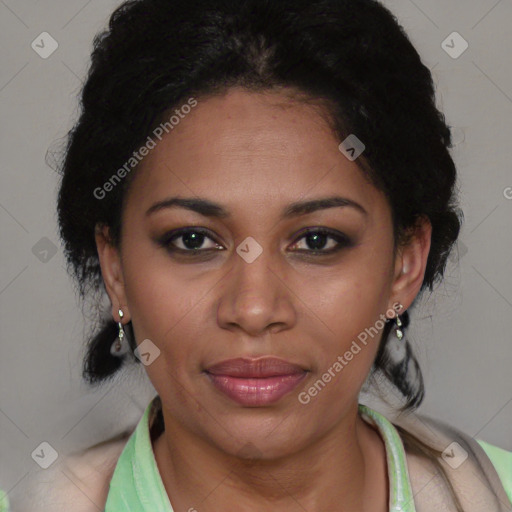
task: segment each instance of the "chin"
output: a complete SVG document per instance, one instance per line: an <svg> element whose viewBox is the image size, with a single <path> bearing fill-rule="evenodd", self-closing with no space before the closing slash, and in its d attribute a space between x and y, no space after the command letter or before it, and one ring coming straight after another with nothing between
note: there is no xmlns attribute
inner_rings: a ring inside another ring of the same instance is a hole
<svg viewBox="0 0 512 512"><path fill-rule="evenodd" d="M225 428L219 425L215 432L205 433L212 443L228 454L242 459L253 460L271 460L291 455L307 446L309 437L303 425L299 430L297 426L300 422L295 415L285 411L254 409L247 408L236 413L225 413L221 415L222 419L221 423ZM310 438L316 437L313 430Z"/></svg>

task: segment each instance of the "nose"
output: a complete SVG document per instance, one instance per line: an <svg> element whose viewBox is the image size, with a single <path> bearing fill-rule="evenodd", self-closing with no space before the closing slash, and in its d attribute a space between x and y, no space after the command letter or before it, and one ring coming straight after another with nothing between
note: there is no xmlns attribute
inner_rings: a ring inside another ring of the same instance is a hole
<svg viewBox="0 0 512 512"><path fill-rule="evenodd" d="M255 337L264 335L267 331L274 333L291 328L294 324L297 316L294 304L294 294L286 284L286 278L277 260L271 261L270 252L264 250L251 264L235 254L234 266L226 277L219 301L217 312L217 320L220 327L230 330L241 330L247 334Z"/></svg>

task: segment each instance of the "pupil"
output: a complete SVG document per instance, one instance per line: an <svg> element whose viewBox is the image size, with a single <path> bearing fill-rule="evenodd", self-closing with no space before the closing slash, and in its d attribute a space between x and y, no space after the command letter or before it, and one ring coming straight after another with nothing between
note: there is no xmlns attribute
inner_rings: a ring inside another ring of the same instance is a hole
<svg viewBox="0 0 512 512"><path fill-rule="evenodd" d="M187 233L183 235L183 242L186 247L190 249L196 249L200 248L204 240L205 235L197 233Z"/></svg>
<svg viewBox="0 0 512 512"><path fill-rule="evenodd" d="M327 236L328 235L319 233L320 234L313 234L307 235L308 244L309 244L312 249L317 250L315 249L320 249L324 247L326 240ZM309 243L312 241L314 243Z"/></svg>

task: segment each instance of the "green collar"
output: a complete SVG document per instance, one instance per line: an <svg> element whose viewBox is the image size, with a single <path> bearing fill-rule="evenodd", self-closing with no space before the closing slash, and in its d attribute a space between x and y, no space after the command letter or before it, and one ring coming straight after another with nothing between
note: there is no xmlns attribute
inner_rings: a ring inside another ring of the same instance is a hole
<svg viewBox="0 0 512 512"><path fill-rule="evenodd" d="M159 473L152 447L149 426L150 416L155 399L148 405L142 417L121 453L111 480L106 505L104 512L118 512L122 510L135 510L139 512L174 512ZM390 512L415 512L414 500L409 478L404 448L396 428L381 414L365 405L359 404L359 411L364 420L374 424L379 431L385 443L387 458L387 464L390 483L390 493L389 508Z"/></svg>

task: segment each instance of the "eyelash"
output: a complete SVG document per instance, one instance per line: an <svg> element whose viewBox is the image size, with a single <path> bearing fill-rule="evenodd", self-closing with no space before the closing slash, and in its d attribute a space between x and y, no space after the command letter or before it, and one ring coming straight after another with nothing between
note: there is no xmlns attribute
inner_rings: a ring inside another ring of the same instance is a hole
<svg viewBox="0 0 512 512"><path fill-rule="evenodd" d="M166 249L169 253L179 253L187 256L194 257L200 256L206 253L220 250L216 248L202 249L184 249L178 248L172 245L173 241L182 237L187 234L196 233L211 239L215 243L217 243L210 234L209 230L198 227L192 228L184 228L172 231L164 235L157 240L158 244ZM296 238L292 245L296 245L301 240L312 234L317 234L326 235L336 241L338 245L328 250L312 250L304 249L297 250L294 252L305 253L316 256L326 256L331 255L345 248L353 246L352 240L343 233L325 228L308 228L302 232L300 236Z"/></svg>

